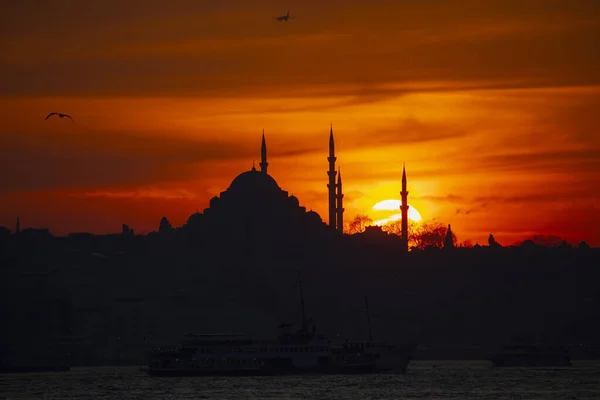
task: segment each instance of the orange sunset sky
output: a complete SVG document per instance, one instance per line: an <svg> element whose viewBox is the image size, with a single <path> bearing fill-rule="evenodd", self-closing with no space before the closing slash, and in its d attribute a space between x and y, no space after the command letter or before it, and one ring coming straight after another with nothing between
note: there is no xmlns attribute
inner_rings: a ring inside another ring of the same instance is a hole
<svg viewBox="0 0 600 400"><path fill-rule="evenodd" d="M600 246L600 33L600 2L596 0L291 0L285 1L123 0L23 0L4 3L0 17L0 224L13 229L18 212L22 227L48 227L56 236L76 231L119 232L124 222L140 233L156 230L163 215L180 227L192 212L206 208L211 197L226 189L233 178L259 161L261 131L266 130L270 173L282 187L327 220L327 154L329 127L332 122L343 179L347 222L359 212L380 218L371 208L379 201L399 198L402 163L406 163L410 204L426 219L450 223L459 240L484 243L491 232L501 244L510 244L536 234L557 235L571 241L585 240L591 245ZM77 124L61 118L43 119L51 111L70 113ZM289 7L293 20L280 24L271 17L284 14Z"/></svg>

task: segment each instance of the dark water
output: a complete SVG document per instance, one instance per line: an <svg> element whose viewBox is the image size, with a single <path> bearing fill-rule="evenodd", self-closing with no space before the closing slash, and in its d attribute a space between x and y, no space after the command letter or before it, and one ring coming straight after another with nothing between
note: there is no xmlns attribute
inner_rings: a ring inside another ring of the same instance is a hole
<svg viewBox="0 0 600 400"><path fill-rule="evenodd" d="M0 398L7 399L242 399L471 399L600 399L600 362L575 362L573 367L529 369L523 368L494 368L486 361L418 361L411 363L407 375L321 376L305 376L234 378L152 378L139 371L137 367L119 367L77 368L65 373L0 375Z"/></svg>

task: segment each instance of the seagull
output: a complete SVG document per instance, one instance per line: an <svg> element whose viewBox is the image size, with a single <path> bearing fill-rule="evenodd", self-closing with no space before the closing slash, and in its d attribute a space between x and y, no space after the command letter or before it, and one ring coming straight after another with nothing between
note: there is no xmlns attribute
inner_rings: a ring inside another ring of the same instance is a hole
<svg viewBox="0 0 600 400"><path fill-rule="evenodd" d="M66 117L70 119L74 124L74 121L70 115L66 114L59 113L55 112L53 112L49 114L48 115L45 119L46 120L50 117L54 115L56 115L60 118L62 118Z"/></svg>
<svg viewBox="0 0 600 400"><path fill-rule="evenodd" d="M288 10L286 15L281 16L277 17L273 17L277 22L281 21L285 22L294 17L290 17L290 11Z"/></svg>

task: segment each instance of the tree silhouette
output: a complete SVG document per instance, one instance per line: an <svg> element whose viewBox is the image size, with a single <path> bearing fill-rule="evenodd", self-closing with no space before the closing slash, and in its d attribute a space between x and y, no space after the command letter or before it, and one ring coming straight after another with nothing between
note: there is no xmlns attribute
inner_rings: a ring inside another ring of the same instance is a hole
<svg viewBox="0 0 600 400"><path fill-rule="evenodd" d="M408 223L408 239L409 247L423 250L426 248L442 248L448 231L447 227L441 223L430 223L416 222L409 220ZM382 226L382 230L390 234L394 234L401 236L402 232L401 227L401 219L392 221ZM451 231L452 246L456 247L457 243L457 239L455 234Z"/></svg>
<svg viewBox="0 0 600 400"><path fill-rule="evenodd" d="M458 247L463 248L472 248L474 247L473 243L469 240L466 240L459 243L458 242Z"/></svg>
<svg viewBox="0 0 600 400"><path fill-rule="evenodd" d="M358 214L349 224L347 229L349 234L353 234L360 233L365 231L366 227L372 225L373 221L369 216L362 214Z"/></svg>
<svg viewBox="0 0 600 400"><path fill-rule="evenodd" d="M398 236L402 236L402 222L401 218L396 220L392 221L382 225L382 230L390 234L394 234ZM409 220L408 227L409 234L409 238L410 238L410 234L414 227L413 228L414 222Z"/></svg>
<svg viewBox="0 0 600 400"><path fill-rule="evenodd" d="M428 248L443 248L448 229L443 223L435 222L431 223L422 223L417 225L413 235L414 247L420 250L424 250ZM452 231L451 235L452 239L452 244L455 248L457 241L456 236Z"/></svg>
<svg viewBox="0 0 600 400"><path fill-rule="evenodd" d="M407 226L408 230L408 244L409 248L418 248L418 236L416 235L419 230L419 226L423 223L413 221L409 219ZM382 230L390 234L394 234L402 238L402 219L398 219L387 223L382 226Z"/></svg>
<svg viewBox="0 0 600 400"><path fill-rule="evenodd" d="M578 248L581 250L589 250L590 248L590 246L584 241L583 241L579 243Z"/></svg>

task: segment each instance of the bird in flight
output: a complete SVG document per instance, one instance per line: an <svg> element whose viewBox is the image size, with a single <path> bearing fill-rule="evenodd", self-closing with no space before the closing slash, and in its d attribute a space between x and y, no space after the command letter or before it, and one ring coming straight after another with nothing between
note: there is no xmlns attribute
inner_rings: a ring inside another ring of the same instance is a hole
<svg viewBox="0 0 600 400"><path fill-rule="evenodd" d="M53 112L49 114L48 115L45 119L46 120L50 117L54 115L56 115L60 118L62 118L66 117L70 119L74 124L74 122L71 116L67 114L58 113L54 112Z"/></svg>
<svg viewBox="0 0 600 400"><path fill-rule="evenodd" d="M291 18L289 10L288 10L286 15L281 16L277 17L273 17L277 22L282 21L286 22Z"/></svg>

